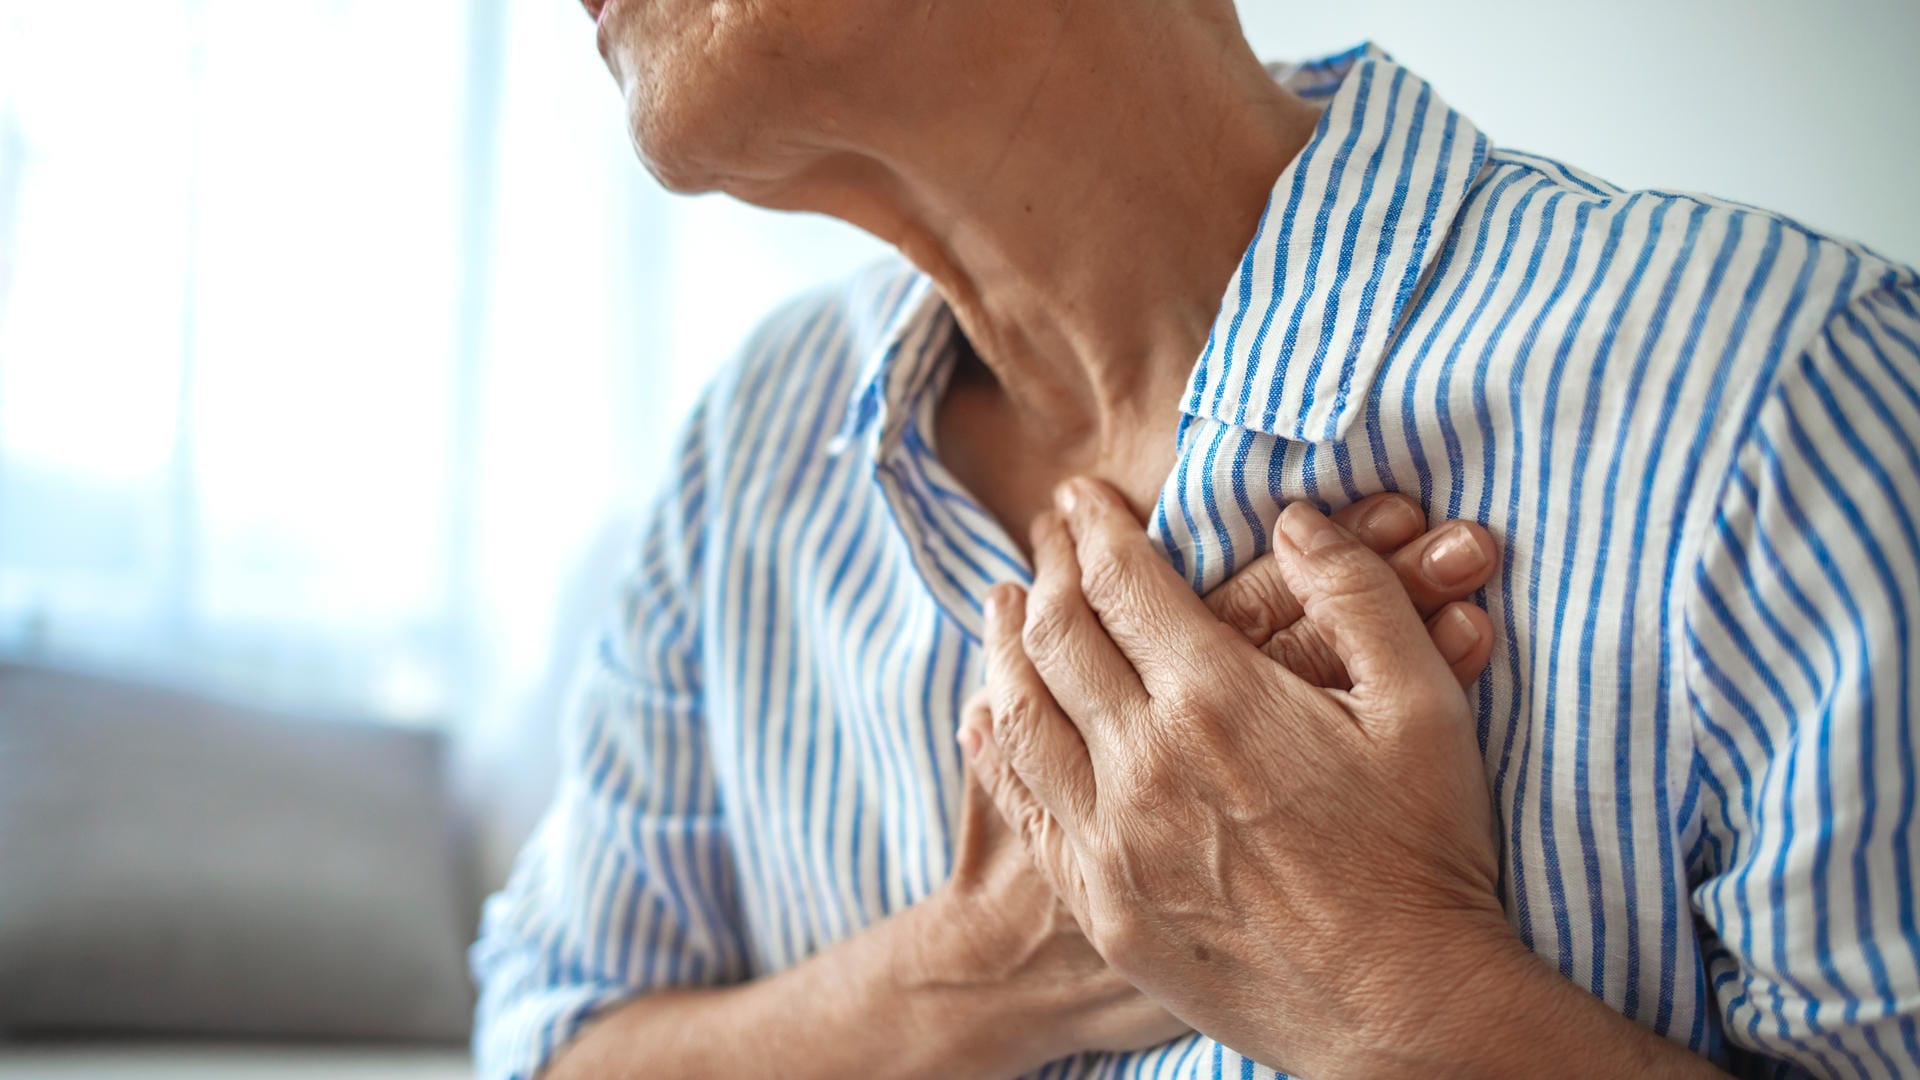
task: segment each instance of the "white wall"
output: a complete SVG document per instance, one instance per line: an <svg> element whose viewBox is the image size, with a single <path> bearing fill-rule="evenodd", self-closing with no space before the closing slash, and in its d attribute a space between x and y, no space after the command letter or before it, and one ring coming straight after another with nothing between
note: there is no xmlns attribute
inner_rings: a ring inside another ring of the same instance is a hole
<svg viewBox="0 0 1920 1080"><path fill-rule="evenodd" d="M1776 209L1905 261L1920 263L1920 0L1614 0L1604 4L1470 0L1240 0L1243 22L1262 55L1284 57L1327 52L1370 38L1431 82L1442 97L1474 119L1495 142L1560 158L1623 185L1700 191Z"/></svg>

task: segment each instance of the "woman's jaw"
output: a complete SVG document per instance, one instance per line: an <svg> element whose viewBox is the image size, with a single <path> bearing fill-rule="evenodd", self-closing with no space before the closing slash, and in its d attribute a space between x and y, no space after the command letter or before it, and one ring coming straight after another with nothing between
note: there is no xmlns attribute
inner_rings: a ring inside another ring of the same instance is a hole
<svg viewBox="0 0 1920 1080"><path fill-rule="evenodd" d="M973 344L1018 408L1063 431L1108 429L1185 378L1277 176L1310 137L1318 111L1274 85L1245 41L1227 0L614 0L600 21L603 51L627 98L632 138L647 168L672 191L720 191L758 206L823 213L851 222L890 243L935 280Z"/></svg>

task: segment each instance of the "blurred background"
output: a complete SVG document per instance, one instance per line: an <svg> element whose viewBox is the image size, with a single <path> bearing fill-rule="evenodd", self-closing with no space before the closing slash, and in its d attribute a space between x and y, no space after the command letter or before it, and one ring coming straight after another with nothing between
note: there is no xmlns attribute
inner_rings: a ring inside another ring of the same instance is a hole
<svg viewBox="0 0 1920 1080"><path fill-rule="evenodd" d="M877 244L839 224L660 194L637 165L587 18L571 0L143 0L72 4L7 0L0 26L0 1031L386 1040L387 1049L323 1071L460 1069L458 1051L398 1063L395 1041L458 1041L467 1005L457 949L549 791L554 731L573 656L591 629L677 417L764 311L788 294L884 254ZM1264 56L1295 59L1374 39L1503 144L1560 157L1624 185L1696 190L1775 208L1908 261L1920 261L1920 0L1811 5L1781 0L1618 0L1605 4L1242 1L1243 19ZM0 1050L0 1072L99 1076L100 1060L25 1043ZM131 1075L204 1068L177 1048L98 1049ZM371 980L400 996L353 1018L316 1004ZM294 1060L254 1045L231 1068Z"/></svg>

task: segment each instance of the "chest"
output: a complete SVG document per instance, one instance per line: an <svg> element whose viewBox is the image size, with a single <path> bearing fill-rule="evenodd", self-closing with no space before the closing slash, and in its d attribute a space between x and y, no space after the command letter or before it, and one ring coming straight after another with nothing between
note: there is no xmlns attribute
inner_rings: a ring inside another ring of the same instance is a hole
<svg viewBox="0 0 1920 1080"><path fill-rule="evenodd" d="M1143 521L1159 498L1177 459L1172 387L1155 400L1164 407L1108 418L1104 423L1074 430L1078 425L1039 424L1021 415L1004 389L979 368L961 362L944 392L930 405L929 444L959 490L966 492L1023 553L1028 550L1027 537L1033 519L1051 508L1054 487L1073 476L1091 476L1120 491Z"/></svg>
<svg viewBox="0 0 1920 1080"><path fill-rule="evenodd" d="M1189 421L1148 525L1177 569L1204 591L1259 554L1280 507L1299 498L1336 506L1363 492L1391 488L1417 493L1434 516L1476 516L1501 540L1504 564L1482 599L1502 637L1490 670L1470 695L1504 850L1503 903L1533 949L1624 1011L1668 1026L1692 1023L1696 954L1687 899L1691 833L1690 746L1683 693L1673 674L1674 611L1690 504L1673 496L1679 481L1649 442L1602 454L1569 438L1556 447L1531 440L1539 420L1498 415L1488 406L1406 428L1389 416L1337 443L1300 444L1212 421ZM945 879L963 773L952 737L963 700L981 682L977 605L991 583L1025 576L1024 558L992 516L910 430L899 452L871 474L849 473L830 506L728 532L719 564L730 578L715 596L758 596L707 635L704 662L714 760L733 829L743 919L760 970L778 970L924 896Z"/></svg>

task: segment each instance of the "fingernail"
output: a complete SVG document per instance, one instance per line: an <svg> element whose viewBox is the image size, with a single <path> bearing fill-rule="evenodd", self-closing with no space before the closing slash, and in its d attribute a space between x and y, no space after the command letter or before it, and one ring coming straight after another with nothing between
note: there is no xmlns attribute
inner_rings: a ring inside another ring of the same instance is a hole
<svg viewBox="0 0 1920 1080"><path fill-rule="evenodd" d="M970 759L976 756L980 743L980 734L970 725L962 725L956 733L956 740L960 746L965 757Z"/></svg>
<svg viewBox="0 0 1920 1080"><path fill-rule="evenodd" d="M1423 564L1426 575L1433 584L1443 587L1450 587L1464 583L1484 568L1487 562L1486 554L1476 539L1465 526L1456 524L1447 528L1444 533L1431 544L1423 557Z"/></svg>
<svg viewBox="0 0 1920 1080"><path fill-rule="evenodd" d="M1447 663L1456 663L1469 654L1480 642L1480 633L1475 623L1460 606L1450 606L1437 616L1430 625L1430 635Z"/></svg>
<svg viewBox="0 0 1920 1080"><path fill-rule="evenodd" d="M1075 480L1068 480L1056 486L1054 493L1054 503L1059 512L1064 515L1072 514L1077 504L1078 498Z"/></svg>
<svg viewBox="0 0 1920 1080"><path fill-rule="evenodd" d="M1365 515L1356 528L1362 541L1373 547L1398 546L1418 536L1425 524L1424 515L1406 500L1395 498L1384 500Z"/></svg>
<svg viewBox="0 0 1920 1080"><path fill-rule="evenodd" d="M988 620L992 620L997 614L1002 602L1002 586L996 585L989 589L983 604L983 615Z"/></svg>
<svg viewBox="0 0 1920 1080"><path fill-rule="evenodd" d="M1304 501L1290 504L1283 512L1279 520L1280 530L1295 549L1303 553L1310 553L1319 546L1340 541L1343 537L1338 528Z"/></svg>

